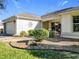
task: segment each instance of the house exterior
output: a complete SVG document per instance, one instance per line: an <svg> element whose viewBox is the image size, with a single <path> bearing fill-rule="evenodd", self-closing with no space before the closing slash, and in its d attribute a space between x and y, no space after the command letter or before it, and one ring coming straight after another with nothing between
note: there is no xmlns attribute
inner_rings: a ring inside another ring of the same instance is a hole
<svg viewBox="0 0 79 59"><path fill-rule="evenodd" d="M4 22L0 21L0 29L3 29L4 28L3 23Z"/></svg>
<svg viewBox="0 0 79 59"><path fill-rule="evenodd" d="M51 13L49 13L45 15L44 15L40 18L44 19L43 24L44 22L43 27L49 30L53 31L53 30L57 32L57 31L60 32L60 36L62 37L69 38L75 38L79 39L79 6L77 7L73 7L61 10ZM47 26L47 27L46 28L46 26ZM57 26L58 26L58 27L57 28ZM59 30L58 31L58 29L59 29Z"/></svg>
<svg viewBox="0 0 79 59"><path fill-rule="evenodd" d="M61 10L54 12L49 13L40 17L32 15L30 16L32 17L30 17L26 15L27 16L23 15L20 15L14 16L8 19L3 21L4 23L5 34L6 33L11 34L15 35L14 34L18 35L21 31L25 30L28 31L30 29L40 28L44 28L50 31L54 31L56 34L54 35L58 35L58 33L61 37L72 38L79 38L79 7L73 7L69 8Z"/></svg>
<svg viewBox="0 0 79 59"><path fill-rule="evenodd" d="M4 22L0 21L0 33L1 35L4 31L3 32L4 28L3 23Z"/></svg>
<svg viewBox="0 0 79 59"><path fill-rule="evenodd" d="M4 24L4 31L6 34L15 35L19 35L21 31L26 31L26 32L31 29L35 29L40 28L42 27L41 22L41 18L38 16L37 16L30 14L18 14L20 15L13 16L5 20L3 20Z"/></svg>

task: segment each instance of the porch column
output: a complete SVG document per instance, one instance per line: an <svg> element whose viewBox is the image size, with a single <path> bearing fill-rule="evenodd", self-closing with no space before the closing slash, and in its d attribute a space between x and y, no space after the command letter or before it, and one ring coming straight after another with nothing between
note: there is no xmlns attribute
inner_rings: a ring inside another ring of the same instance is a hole
<svg viewBox="0 0 79 59"><path fill-rule="evenodd" d="M51 19L49 22L49 29L47 30L51 31Z"/></svg>
<svg viewBox="0 0 79 59"><path fill-rule="evenodd" d="M50 20L48 21L44 21L43 24L43 28L44 28L50 31L51 29L51 21Z"/></svg>

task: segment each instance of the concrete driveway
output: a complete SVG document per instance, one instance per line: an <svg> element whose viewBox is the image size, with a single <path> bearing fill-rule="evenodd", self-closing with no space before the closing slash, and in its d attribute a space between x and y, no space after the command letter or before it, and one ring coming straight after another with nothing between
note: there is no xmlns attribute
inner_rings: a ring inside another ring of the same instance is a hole
<svg viewBox="0 0 79 59"><path fill-rule="evenodd" d="M27 37L18 37L6 36L0 36L0 41L3 42L9 42L18 41L29 40L33 40L33 38Z"/></svg>

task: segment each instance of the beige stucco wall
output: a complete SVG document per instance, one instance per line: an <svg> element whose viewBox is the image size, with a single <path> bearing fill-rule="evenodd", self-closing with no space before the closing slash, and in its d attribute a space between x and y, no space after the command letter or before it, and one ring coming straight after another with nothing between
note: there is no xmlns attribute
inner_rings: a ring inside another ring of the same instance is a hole
<svg viewBox="0 0 79 59"><path fill-rule="evenodd" d="M65 33L72 33L73 29L73 24L72 15L68 14L63 14L61 17L61 32L63 33L67 32Z"/></svg>
<svg viewBox="0 0 79 59"><path fill-rule="evenodd" d="M30 20L26 19L17 19L16 22L16 35L19 35L21 31L26 31L26 32L31 29L35 29L40 28L42 27L42 23L39 21Z"/></svg>
<svg viewBox="0 0 79 59"><path fill-rule="evenodd" d="M73 32L73 16L77 14L74 13L72 16L72 13L68 13L66 14L62 14L61 19L61 37L72 38L79 38L79 32Z"/></svg>

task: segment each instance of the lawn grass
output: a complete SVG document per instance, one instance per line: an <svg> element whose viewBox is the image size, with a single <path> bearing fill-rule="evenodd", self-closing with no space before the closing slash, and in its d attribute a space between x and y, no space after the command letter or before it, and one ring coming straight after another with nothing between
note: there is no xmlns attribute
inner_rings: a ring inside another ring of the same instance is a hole
<svg viewBox="0 0 79 59"><path fill-rule="evenodd" d="M16 49L9 46L4 43L0 42L0 59L79 59L79 58L77 54L73 54L65 52L60 52L49 50L26 50Z"/></svg>

